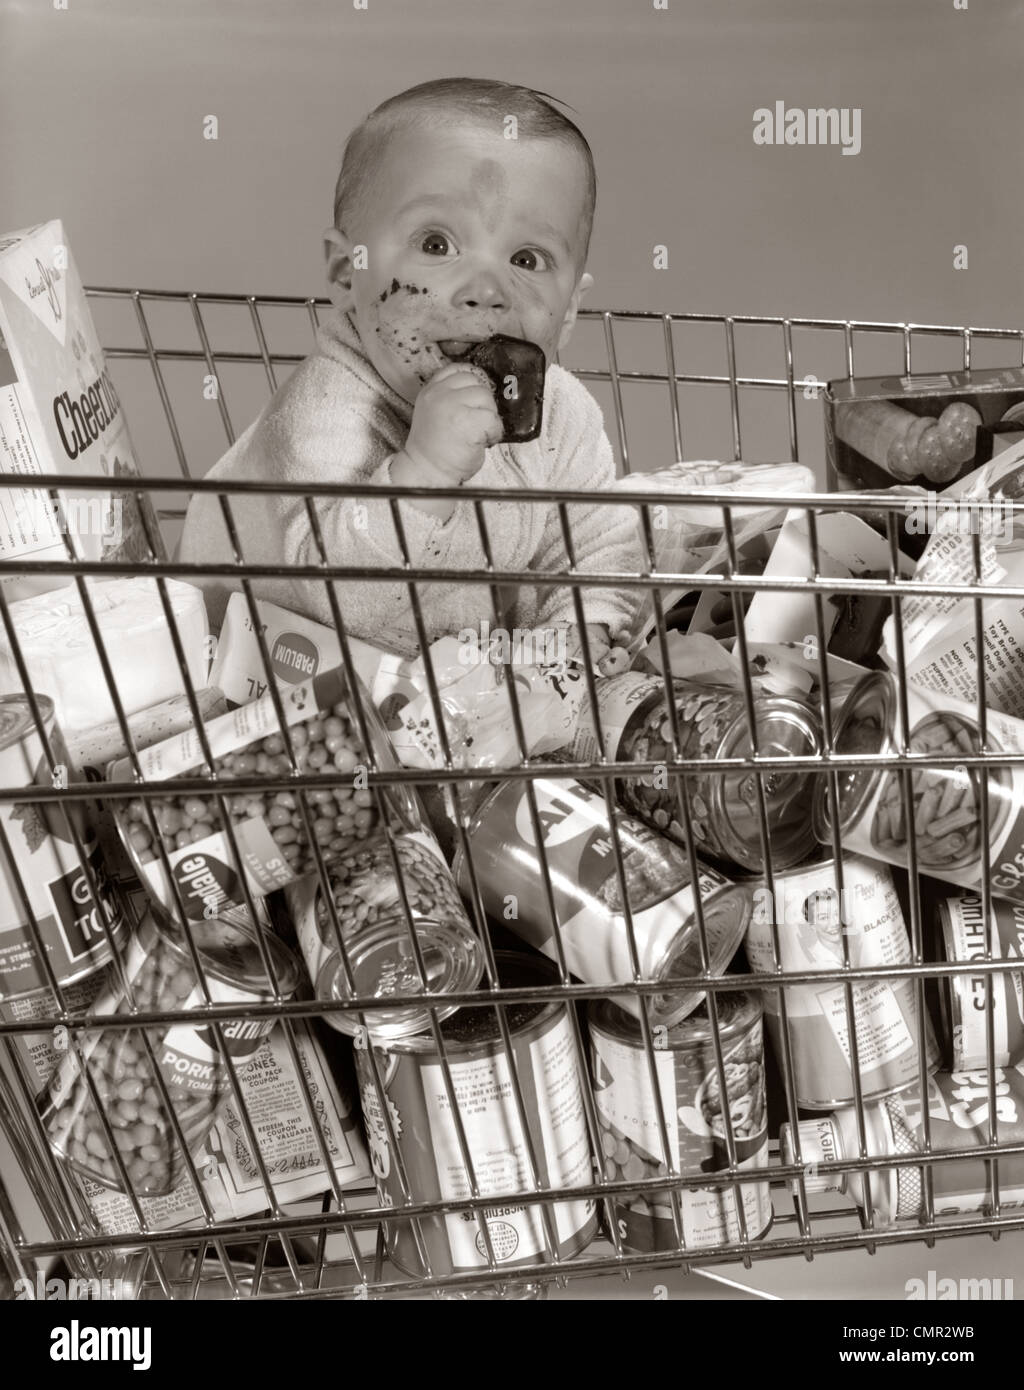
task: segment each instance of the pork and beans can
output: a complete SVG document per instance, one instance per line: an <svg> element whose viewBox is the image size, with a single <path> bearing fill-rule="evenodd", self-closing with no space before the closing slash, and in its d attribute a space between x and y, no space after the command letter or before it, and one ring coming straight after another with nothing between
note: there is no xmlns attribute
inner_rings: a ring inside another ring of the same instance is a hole
<svg viewBox="0 0 1024 1390"><path fill-rule="evenodd" d="M834 818L827 779L822 779L815 797L814 828L819 842L831 843L833 818L844 848L901 866L908 866L910 835L915 839L917 872L968 888L979 889L984 871L982 777L986 777L987 799L989 880L993 895L1024 903L1024 765L978 767L953 762L951 766L913 768L911 797L908 805L901 772L872 766L838 773L838 814ZM887 672L872 672L861 680L847 699L833 739L836 756L898 754L901 748L899 699L895 677ZM913 686L906 687L910 753L951 760L983 753L975 705ZM989 709L984 750L993 755L1024 753L1024 722Z"/></svg>
<svg viewBox="0 0 1024 1390"><path fill-rule="evenodd" d="M484 797L466 833L485 911L551 959L559 959L544 883L544 862L548 869L561 943L569 971L590 984L630 983L634 976L608 812L603 794L576 781L541 778L532 781L543 845L538 849L525 781L510 781ZM625 812L616 812L615 820L639 965L643 979L665 983L665 992L649 995L651 1021L669 1026L699 1006L701 991L672 989L672 980L703 973L697 903L702 907L710 974L723 973L743 939L750 913L750 893L711 868L698 863L699 881L695 893L688 856L681 848ZM470 897L472 884L466 859L460 849L452 868L463 895ZM623 998L622 1006L640 1017L640 996Z"/></svg>
<svg viewBox="0 0 1024 1390"><path fill-rule="evenodd" d="M749 1170L755 1179L741 1182L743 1220L747 1239L765 1234L773 1215L769 1184L755 1177L769 1162L761 1003L754 993L722 993L716 1004L727 1098L724 1106L707 1005L673 1028L654 1030L652 1052L669 1148L664 1152L654 1086L639 1024L610 1001L596 1001L588 1007L595 1100L602 1139L605 1179L616 1182L717 1172L729 1167L724 1113L729 1112L738 1168ZM626 1250L646 1252L679 1248L671 1192L666 1187L655 1192L620 1195L609 1200L618 1239ZM684 1249L699 1249L740 1240L742 1233L734 1187L676 1189Z"/></svg>
<svg viewBox="0 0 1024 1390"><path fill-rule="evenodd" d="M432 833L423 829L393 835L393 854L386 837L381 834L333 861L327 870L334 911L326 901L319 879L311 876L284 891L303 957L317 997L328 1001L363 997L385 999L396 994L457 992L475 989L483 972L483 952L470 925L449 868ZM365 1011L365 1026L378 1042L429 1030L431 1014L426 1007L408 1006ZM325 1021L343 1033L359 1035L363 1026L354 1010L325 1014ZM452 1014L458 1006L434 1005L434 1016L440 1020ZM396 861L410 911L407 918L395 869ZM414 949L413 932L423 966L422 978ZM344 947L348 973L339 946Z"/></svg>
<svg viewBox="0 0 1024 1390"><path fill-rule="evenodd" d="M6 788L26 787L26 801L2 803L0 813L6 852L0 859L0 1000L10 1000L51 986L30 925L29 912L35 921L46 958L59 986L85 978L109 961L128 933L126 923L112 896L93 834L88 830L80 802L32 801L30 788L34 785L56 786L55 775L66 782L71 773L66 747L54 720L54 702L40 694L36 699L55 764L51 771L27 696L0 696L0 784ZM71 827L79 836L91 875L78 855Z"/></svg>
<svg viewBox="0 0 1024 1390"><path fill-rule="evenodd" d="M155 1062L189 1153L198 1151L230 1090L230 1066L254 1054L276 1020L238 1017L219 1022L220 1037L211 1022L183 1020L149 1026L145 1031L152 1050L152 1063L142 1028L96 1027L80 1033L82 1060L92 1079L130 1183L137 1194L154 1195L171 1191L186 1173L186 1162L153 1068ZM189 930L204 981L197 976L191 950L182 931L170 918L153 911L133 935L124 954L123 973L111 968L105 992L95 1001L92 1013L97 1019L134 1012L191 1011L207 1007L206 987L210 1004L244 1006L290 998L298 985L299 967L291 951L240 913L192 924ZM42 1123L53 1149L73 1167L110 1189L123 1190L123 1180L75 1050L68 1045L40 1101Z"/></svg>
<svg viewBox="0 0 1024 1390"><path fill-rule="evenodd" d="M774 896L762 879L752 890L753 909L745 943L750 970L768 976L776 973L772 921L777 929L780 968L784 971L840 974L844 967L843 938L851 968L902 966L912 962L911 945L892 875L887 865L851 854L842 858L840 891L834 861L826 860L773 875ZM923 1028L927 1071L939 1066L938 1050L927 1013L922 1018L913 981L907 978L852 981L853 1019L862 1098L873 1099L908 1085L918 1078L919 1039ZM825 1109L854 1104L853 1057L845 985L833 980L818 984L785 986L784 993L797 1104L808 1109ZM767 1030L781 1066L784 1055L778 989L763 990Z"/></svg>
<svg viewBox="0 0 1024 1390"><path fill-rule="evenodd" d="M987 1068L989 1059L986 1013L987 1000L986 973L968 971L938 979L938 993L943 1029L951 1049L952 1070L961 1071ZM943 951L947 960L968 963L985 959L989 948L981 894L964 893L943 898L936 907ZM993 1064L998 1067L1013 1066L1024 1059L1024 969L1012 972L992 973ZM1021 959L1024 955L1024 905L992 901L992 960Z"/></svg>
<svg viewBox="0 0 1024 1390"><path fill-rule="evenodd" d="M481 1224L484 1220L495 1262L502 1269L552 1260L552 1242L563 1261L585 1249L597 1231L596 1202L590 1198L555 1200L548 1207L550 1228L546 1227L543 1204L517 1202L516 1194L533 1190L531 1151L541 1186L555 1190L593 1182L592 1159L583 1100L584 1085L568 1006L563 1000L504 1006L514 1069L523 1104L525 1129L516 1103L509 1057L502 1042L496 1010L490 1005L464 1007L440 1026L454 1094L446 1086L439 1054L431 1038L409 1037L373 1053L389 1117L385 1122L366 1039L357 1040L355 1054L365 1128L380 1204L388 1208L414 1203L472 1199L470 1176L454 1119L452 1101L457 1108L480 1197L501 1196L501 1202L476 1209L418 1217L419 1235L433 1275L489 1269L489 1255ZM514 953L495 952L500 984L509 989L557 984L557 972L543 960ZM422 1256L411 1219L386 1222L388 1255L406 1274L425 1275ZM405 1193L391 1139L398 1148L409 1194Z"/></svg>
<svg viewBox="0 0 1024 1390"><path fill-rule="evenodd" d="M678 717L680 758L707 761L707 771L687 773L692 831L697 853L755 871L764 868L756 774L748 770L715 771L716 759L752 757L753 749L744 695L738 690L677 679L670 683ZM663 677L630 672L598 682L598 710L603 748L589 701L584 704L571 751L575 760L595 761L605 756L617 762L669 762L672 758L672 729ZM816 843L809 823L815 774L801 768L761 773L772 863L784 868L805 859ZM754 699L757 754L762 757L814 756L821 748L817 715L808 703L787 697L759 696ZM617 782L617 796L625 808L677 840L685 837L679 809L678 778L657 772L624 777Z"/></svg>

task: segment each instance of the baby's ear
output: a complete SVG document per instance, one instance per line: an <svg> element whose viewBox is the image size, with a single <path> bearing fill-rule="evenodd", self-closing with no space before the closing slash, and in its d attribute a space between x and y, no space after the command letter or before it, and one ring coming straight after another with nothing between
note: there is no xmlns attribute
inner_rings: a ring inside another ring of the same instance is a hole
<svg viewBox="0 0 1024 1390"><path fill-rule="evenodd" d="M563 323L558 342L558 348L562 349L569 341L576 321L580 300L593 286L594 282L593 276L585 272L581 275L571 298Z"/></svg>
<svg viewBox="0 0 1024 1390"><path fill-rule="evenodd" d="M324 249L326 265L326 276L328 283L330 297L335 306L344 312L353 307L353 294L352 279L354 271L353 249L346 235L335 227L329 227L324 234Z"/></svg>

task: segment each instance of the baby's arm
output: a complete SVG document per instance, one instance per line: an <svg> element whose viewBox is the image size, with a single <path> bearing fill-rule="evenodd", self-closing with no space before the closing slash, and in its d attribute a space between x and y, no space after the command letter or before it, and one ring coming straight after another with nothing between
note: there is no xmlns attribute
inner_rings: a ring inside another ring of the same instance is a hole
<svg viewBox="0 0 1024 1390"><path fill-rule="evenodd" d="M568 393L578 394L579 408L566 412L566 426L548 445L558 462L552 470L551 485L568 490L602 492L616 479L612 448L604 430L600 408L583 386L569 377ZM642 547L635 510L626 506L567 504L566 512L578 571L638 574L641 568ZM586 624L606 627L611 645L627 645L645 600L643 590L612 587L580 589ZM570 564L557 507L553 507L531 565L533 571L566 574ZM578 623L572 591L568 586L546 587L539 601L539 626Z"/></svg>

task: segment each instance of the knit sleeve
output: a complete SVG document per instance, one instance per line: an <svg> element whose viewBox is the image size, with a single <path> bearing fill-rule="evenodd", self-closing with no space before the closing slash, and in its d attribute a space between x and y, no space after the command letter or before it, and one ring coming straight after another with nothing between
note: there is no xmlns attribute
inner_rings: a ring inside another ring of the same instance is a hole
<svg viewBox="0 0 1024 1390"><path fill-rule="evenodd" d="M563 408L547 445L548 456L557 461L549 483L559 488L597 493L609 488L615 477L614 456L604 428L600 407L587 390L567 373L561 373ZM640 573L642 549L636 513L632 507L598 503L567 505L566 512L578 571L630 574ZM613 638L629 639L644 603L644 591L611 586L580 589L586 622L607 625ZM557 507L552 507L530 569L550 573L568 573L570 562ZM539 597L539 624L576 623L576 611L570 586L545 586Z"/></svg>

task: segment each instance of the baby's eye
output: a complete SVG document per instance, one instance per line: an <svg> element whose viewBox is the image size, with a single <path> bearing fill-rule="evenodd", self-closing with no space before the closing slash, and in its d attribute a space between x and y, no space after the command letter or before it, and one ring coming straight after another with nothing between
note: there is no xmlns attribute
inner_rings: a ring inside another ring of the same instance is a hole
<svg viewBox="0 0 1024 1390"><path fill-rule="evenodd" d="M421 250L431 255L447 256L452 250L449 240L444 234L437 232L429 232L421 239Z"/></svg>
<svg viewBox="0 0 1024 1390"><path fill-rule="evenodd" d="M546 254L533 248L525 248L516 252L511 259L513 264L529 270L550 269L551 264Z"/></svg>

